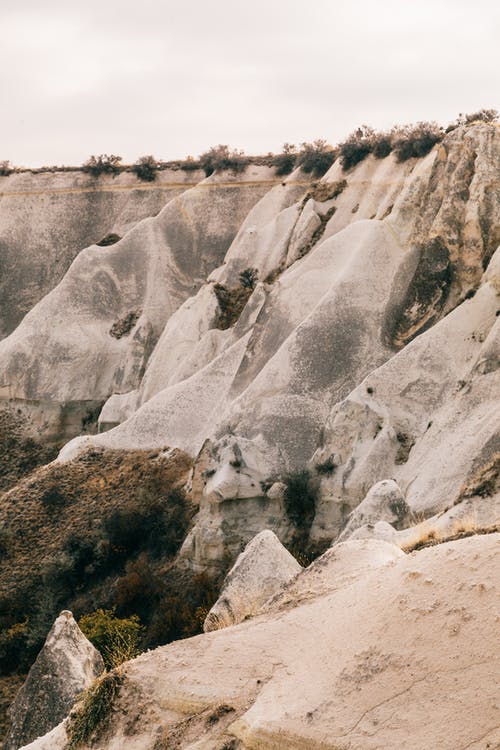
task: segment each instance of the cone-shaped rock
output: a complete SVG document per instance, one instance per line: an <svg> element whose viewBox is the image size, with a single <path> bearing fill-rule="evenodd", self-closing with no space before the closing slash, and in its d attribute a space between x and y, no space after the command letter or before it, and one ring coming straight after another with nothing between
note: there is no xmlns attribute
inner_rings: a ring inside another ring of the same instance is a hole
<svg viewBox="0 0 500 750"><path fill-rule="evenodd" d="M78 695L90 685L96 677L100 675L104 668L102 657L90 642L86 639L69 611L63 611L55 621L40 652L10 709L10 730L3 750L15 750L50 731L67 716Z"/></svg>
<svg viewBox="0 0 500 750"><path fill-rule="evenodd" d="M226 578L219 598L206 617L204 624L204 632L223 628L240 622L248 616L254 614L273 595L302 569L298 562L285 548L273 532L265 529L254 537L239 556Z"/></svg>

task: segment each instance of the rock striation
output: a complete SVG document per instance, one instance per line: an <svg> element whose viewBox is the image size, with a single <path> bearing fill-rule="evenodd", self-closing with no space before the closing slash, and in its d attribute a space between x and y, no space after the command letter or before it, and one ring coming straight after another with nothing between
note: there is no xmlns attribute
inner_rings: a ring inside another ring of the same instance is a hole
<svg viewBox="0 0 500 750"><path fill-rule="evenodd" d="M17 329L0 344L0 394L4 408L18 408L32 433L69 440L59 458L68 462L88 448L157 450L168 446L182 449L195 459L191 496L200 513L183 549L183 560L197 570L220 567L265 527L274 530L283 542L294 535L281 500L266 493L289 474L308 469L319 488L310 540L323 545L366 524L408 525L412 519L444 513L476 489L485 494L478 479L498 459L499 439L496 415L499 351L500 198L497 169L500 158L500 130L496 124L478 123L453 129L426 157L399 163L393 153L381 160L371 156L345 174L338 160L318 183L298 170L279 180L271 167L253 165L240 175L218 172L169 201L157 216L137 223L115 246L82 250L58 286L32 309ZM374 485L392 480L400 489L397 513L371 497L355 512ZM88 421L98 423L101 434L83 434ZM487 498L496 496L495 482L489 482Z"/></svg>
<svg viewBox="0 0 500 750"><path fill-rule="evenodd" d="M49 633L43 647L9 710L10 718L10 728L3 750L15 750L50 731L66 717L80 693L88 687L104 670L103 660L99 653L83 634L69 611L63 611L56 620Z"/></svg>

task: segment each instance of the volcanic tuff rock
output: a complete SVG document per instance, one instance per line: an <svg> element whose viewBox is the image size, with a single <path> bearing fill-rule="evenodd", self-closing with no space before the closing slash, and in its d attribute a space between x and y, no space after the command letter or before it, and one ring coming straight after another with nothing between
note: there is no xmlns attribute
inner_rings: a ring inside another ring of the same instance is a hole
<svg viewBox="0 0 500 750"><path fill-rule="evenodd" d="M156 215L168 200L183 192L189 184L200 180L201 172L195 174L178 170L163 170L152 184L141 182L131 173L122 173L116 176L102 175L97 179L79 170L66 170L59 172L15 172L7 176L0 176L0 267L2 271L0 282L0 339L12 332L27 312L59 283L82 248L100 241L111 233L121 237L143 218Z"/></svg>
<svg viewBox="0 0 500 750"><path fill-rule="evenodd" d="M129 662L124 669L124 680L108 731L90 745L97 750L125 747L143 750L169 743L191 750L217 750L221 748L309 750L398 750L406 746L416 750L496 747L500 741L498 722L497 561L500 534L490 534L442 544L408 555L383 542L346 542L313 564L290 583L290 601L280 598L260 615L244 623L165 646ZM62 727L50 750L63 750L66 736ZM38 741L29 750L46 750L47 745Z"/></svg>
<svg viewBox="0 0 500 750"><path fill-rule="evenodd" d="M88 687L102 672L104 668L102 657L80 630L71 613L64 610L56 620L48 635L44 645L9 711L11 722L10 730L4 746L4 750L15 750L50 731L66 717L79 694Z"/></svg>
<svg viewBox="0 0 500 750"><path fill-rule="evenodd" d="M265 602L302 570L301 566L283 546L273 532L265 530L254 537L239 556L224 581L219 598L210 610L204 622L204 631L208 632L235 624L256 613Z"/></svg>
<svg viewBox="0 0 500 750"><path fill-rule="evenodd" d="M216 174L167 204L156 218L143 220L112 247L83 250L57 289L36 305L16 331L0 344L0 380L5 398L13 398L34 427L69 437L80 432L81 415L104 404L99 419L102 435L77 437L64 447L59 459L68 461L88 447L158 449L170 444L197 458L191 487L200 515L183 548L184 559L197 569L220 565L264 528L272 528L284 542L293 534L281 500L267 495L268 488L291 472L309 467L319 488L311 539L323 543L336 538L375 483L394 479L401 491L402 517L383 516L389 522L405 526L414 517L440 514L474 492L488 504L497 491L494 480L483 487L478 479L498 457L499 270L500 252L499 126L485 123L455 129L424 158L398 163L393 153L380 161L371 156L345 174L338 160L318 184L297 170L279 182L270 168L252 166L242 175ZM240 273L254 269L255 288L242 287ZM380 521L375 514L362 524Z"/></svg>

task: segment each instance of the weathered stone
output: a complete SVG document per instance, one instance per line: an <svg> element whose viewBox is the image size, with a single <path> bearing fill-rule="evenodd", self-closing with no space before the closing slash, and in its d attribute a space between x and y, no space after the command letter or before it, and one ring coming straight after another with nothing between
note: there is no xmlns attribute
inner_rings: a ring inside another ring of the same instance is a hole
<svg viewBox="0 0 500 750"><path fill-rule="evenodd" d="M265 530L255 536L238 558L226 577L220 596L209 612L204 623L204 632L220 629L240 622L258 611L261 606L302 569L293 556L286 550L272 531Z"/></svg>
<svg viewBox="0 0 500 750"><path fill-rule="evenodd" d="M5 750L15 750L50 731L66 717L80 693L88 687L102 672L104 668L102 657L80 630L71 613L64 610L55 621L40 652L29 673L24 684L18 693L9 711L10 719L10 729L4 746Z"/></svg>

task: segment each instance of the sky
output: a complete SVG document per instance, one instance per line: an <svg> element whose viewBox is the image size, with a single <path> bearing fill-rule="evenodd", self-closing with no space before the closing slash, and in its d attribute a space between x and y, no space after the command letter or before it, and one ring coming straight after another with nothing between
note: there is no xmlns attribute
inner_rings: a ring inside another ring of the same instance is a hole
<svg viewBox="0 0 500 750"><path fill-rule="evenodd" d="M146 153L166 160L198 155L219 142L255 154L279 151L284 142L298 143L323 138L334 145L362 123L381 128L427 119L447 124L461 112L472 112L483 107L500 109L500 2L491 0L191 0L0 0L0 157L18 166L79 165L91 154L110 153L121 155L128 164Z"/></svg>

